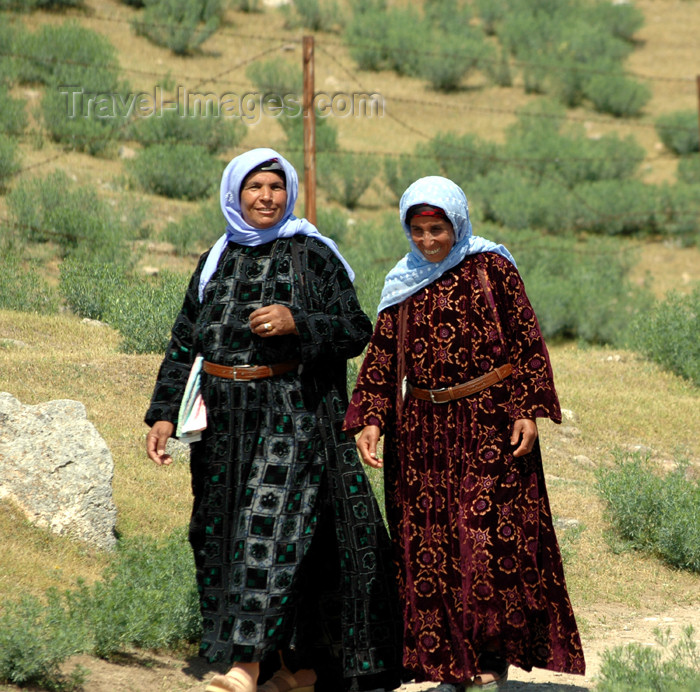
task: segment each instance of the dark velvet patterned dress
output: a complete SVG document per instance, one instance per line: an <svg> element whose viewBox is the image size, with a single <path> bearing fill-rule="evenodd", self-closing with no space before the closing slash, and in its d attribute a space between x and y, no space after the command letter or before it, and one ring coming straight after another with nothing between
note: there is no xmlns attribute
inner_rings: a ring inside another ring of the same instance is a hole
<svg viewBox="0 0 700 692"><path fill-rule="evenodd" d="M196 292L205 255L194 273L159 374L146 422L175 421L189 370L196 353L219 365L276 364L299 358L302 370L246 383L202 374L202 390L209 422L201 442L192 445L191 462L194 502L189 538L195 554L203 624L202 654L212 661L261 661L291 647L298 666L315 668L319 674L318 692L398 687L401 652L398 604L389 538L353 442L341 429L346 406L346 360L361 353L371 334L371 323L361 309L345 269L328 247L317 240L301 236L254 247L228 244L200 304ZM262 339L250 331L247 318L255 308L272 303L289 306L300 334ZM302 278L295 275L290 243L298 242ZM307 289L305 299L299 294L302 282Z"/></svg>
<svg viewBox="0 0 700 692"><path fill-rule="evenodd" d="M513 422L519 418L548 417L560 423L561 414L545 344L518 272L509 261L491 252L469 256L427 287L410 296L405 343L397 344L398 304L381 312L346 415L345 428L354 433L367 424L379 425L384 435L384 462L387 512L400 574L400 594L404 610L404 665L419 679L462 683L477 674L477 653L494 647L513 664L530 671L533 666L571 673L584 673L583 653L565 582L547 496L539 447L524 457L513 458L510 437ZM512 376L474 395L441 405L407 396L397 417L397 353L404 349L406 379L416 387L434 389L466 382L509 362L514 366ZM483 285L476 272L481 264L489 279Z"/></svg>

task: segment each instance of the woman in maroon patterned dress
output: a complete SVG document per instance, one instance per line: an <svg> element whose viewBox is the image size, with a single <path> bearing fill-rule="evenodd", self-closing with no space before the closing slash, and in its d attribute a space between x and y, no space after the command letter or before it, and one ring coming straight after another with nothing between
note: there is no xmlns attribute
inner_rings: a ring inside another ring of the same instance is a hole
<svg viewBox="0 0 700 692"><path fill-rule="evenodd" d="M436 692L460 692L467 684L494 688L507 679L508 665L583 674L585 666L579 635L565 583L560 553L553 527L538 444L536 417L562 421L549 358L537 321L512 258L504 247L472 235L465 193L451 181L434 175L414 182L401 197L400 216L412 250L387 276L375 328L345 420L345 430L360 434L356 443L365 464L384 469L387 513L399 569L399 583L404 611L404 665L420 681L437 681ZM384 434L383 462L377 455L377 443Z"/></svg>

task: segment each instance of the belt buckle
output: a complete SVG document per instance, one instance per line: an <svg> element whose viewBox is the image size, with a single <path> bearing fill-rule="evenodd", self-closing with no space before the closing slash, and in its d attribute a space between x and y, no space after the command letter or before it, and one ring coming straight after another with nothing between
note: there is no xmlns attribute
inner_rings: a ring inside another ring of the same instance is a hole
<svg viewBox="0 0 700 692"><path fill-rule="evenodd" d="M244 365L233 366L232 375L233 373L233 381L247 381L245 378L237 376L237 371L239 370L252 368L253 366L248 364Z"/></svg>
<svg viewBox="0 0 700 692"><path fill-rule="evenodd" d="M434 393L439 393L447 391L450 387L442 387L444 388L434 389L428 390L430 395L430 399L432 403L437 404L447 403L445 402L437 401L434 397Z"/></svg>

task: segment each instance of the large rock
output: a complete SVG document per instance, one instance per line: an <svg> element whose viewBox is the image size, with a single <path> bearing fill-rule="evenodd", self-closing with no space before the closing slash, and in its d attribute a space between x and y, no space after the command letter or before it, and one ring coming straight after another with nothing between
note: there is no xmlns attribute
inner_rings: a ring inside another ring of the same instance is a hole
<svg viewBox="0 0 700 692"><path fill-rule="evenodd" d="M8 393L0 393L0 499L9 499L22 508L29 520L58 534L66 534L103 549L113 549L116 544L115 528L116 510L112 497L113 460L108 447L95 428L87 419L85 407L79 401L59 400L26 407Z"/></svg>

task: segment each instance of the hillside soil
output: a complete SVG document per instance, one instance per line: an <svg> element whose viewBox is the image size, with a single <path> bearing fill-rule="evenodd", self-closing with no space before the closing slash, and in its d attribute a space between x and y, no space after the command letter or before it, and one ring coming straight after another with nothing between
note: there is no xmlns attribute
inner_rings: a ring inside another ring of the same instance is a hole
<svg viewBox="0 0 700 692"><path fill-rule="evenodd" d="M676 640L687 626L694 625L696 640L700 640L700 613L696 607L672 608L662 613L631 612L617 606L603 607L595 606L591 609L579 608L579 617L588 624L582 635L588 671L585 676L567 675L536 669L529 673L511 667L508 684L503 688L509 692L578 692L595 688L604 650L635 642L645 646L658 646L654 632L658 628L665 632L668 628ZM216 670L198 658L179 658L171 655L146 652L134 652L115 661L109 662L85 656L71 658L63 668L67 673L79 665L89 671L84 688L85 692L140 692L151 691L184 692L203 692L208 680ZM432 683L407 683L400 688L400 692L422 692L432 687ZM1 691L20 690L13 686L1 686Z"/></svg>

